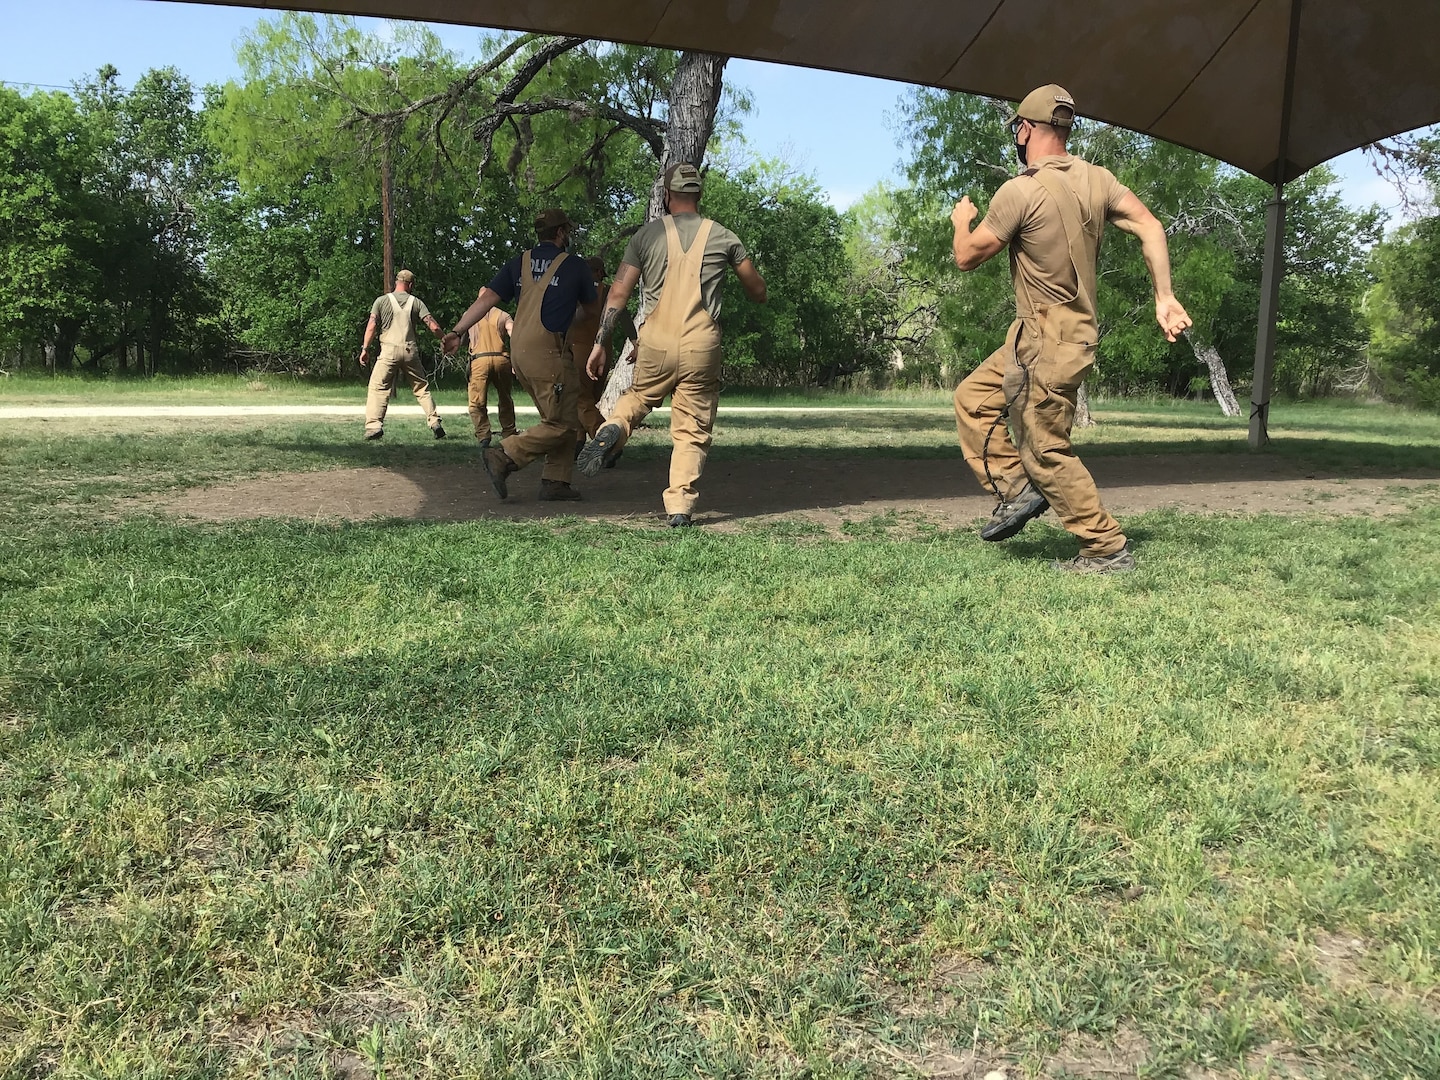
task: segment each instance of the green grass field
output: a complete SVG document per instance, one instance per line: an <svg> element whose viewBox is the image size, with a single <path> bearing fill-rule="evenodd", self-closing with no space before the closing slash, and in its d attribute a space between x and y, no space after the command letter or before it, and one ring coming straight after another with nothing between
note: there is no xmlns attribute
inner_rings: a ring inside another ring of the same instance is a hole
<svg viewBox="0 0 1440 1080"><path fill-rule="evenodd" d="M1163 511L1126 520L1142 561L1130 577L1073 581L1046 569L1074 546L1049 528L991 547L967 531L857 518L838 537L797 521L715 535L585 523L185 524L125 508L116 497L286 469L456 460L474 446L431 442L419 422L392 425L381 459L364 457L352 423L0 422L0 1077L978 1077L1003 1066L1013 1075L1191 1077L1439 1077L1440 1055L1440 494L1417 487L1407 512L1382 518L1205 517ZM1277 407L1275 452L1319 463L1440 465L1440 418L1384 408ZM720 450L730 455L955 454L947 416L723 419ZM1084 453L1242 452L1244 425L1191 406L1125 406L1084 437Z"/></svg>

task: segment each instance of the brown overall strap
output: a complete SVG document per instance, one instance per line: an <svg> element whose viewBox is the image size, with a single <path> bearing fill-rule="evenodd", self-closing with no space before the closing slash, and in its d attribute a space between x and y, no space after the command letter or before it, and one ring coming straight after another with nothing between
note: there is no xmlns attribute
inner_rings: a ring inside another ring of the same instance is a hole
<svg viewBox="0 0 1440 1080"><path fill-rule="evenodd" d="M1033 170L1030 174L1050 196L1058 209L1067 239L1070 257L1076 274L1078 297L1089 317L1096 318L1096 269L1100 237L1104 222L1102 217L1098 218L1088 206L1083 219L1079 195L1055 170L1042 167Z"/></svg>

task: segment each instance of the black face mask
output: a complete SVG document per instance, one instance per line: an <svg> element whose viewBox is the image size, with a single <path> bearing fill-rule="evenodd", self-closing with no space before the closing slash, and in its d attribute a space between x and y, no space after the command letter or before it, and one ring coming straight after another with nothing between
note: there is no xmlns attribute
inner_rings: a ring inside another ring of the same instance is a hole
<svg viewBox="0 0 1440 1080"><path fill-rule="evenodd" d="M1018 161L1023 167L1028 165L1027 144L1021 144L1018 138L1020 126L1017 124L1013 132L1015 150Z"/></svg>

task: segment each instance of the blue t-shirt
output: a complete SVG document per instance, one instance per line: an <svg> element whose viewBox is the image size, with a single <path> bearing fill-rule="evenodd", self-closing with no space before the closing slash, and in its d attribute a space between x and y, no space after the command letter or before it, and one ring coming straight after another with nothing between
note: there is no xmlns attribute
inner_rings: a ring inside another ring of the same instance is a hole
<svg viewBox="0 0 1440 1080"><path fill-rule="evenodd" d="M541 303L541 322L546 330L562 334L567 332L574 317L577 303L595 303L597 295L592 274L584 259L572 254L559 266ZM506 263L488 285L506 303L517 298L522 287L521 266L522 252ZM538 281L561 252L553 243L539 243L531 251L531 275Z"/></svg>

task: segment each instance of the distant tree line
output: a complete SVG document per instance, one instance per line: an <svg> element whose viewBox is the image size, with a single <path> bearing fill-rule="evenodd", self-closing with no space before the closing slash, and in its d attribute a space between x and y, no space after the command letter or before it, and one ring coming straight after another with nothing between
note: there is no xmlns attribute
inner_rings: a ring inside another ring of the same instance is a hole
<svg viewBox="0 0 1440 1080"><path fill-rule="evenodd" d="M386 255L420 275L419 292L442 319L460 312L506 256L526 243L535 210L560 204L580 223L578 250L616 264L650 197L676 53L532 35L492 37L475 59L456 56L423 27L398 23L392 36L364 35L350 20L291 15L259 22L240 47L241 77L200 91L175 68L147 72L127 88L109 66L71 93L0 91L0 266L11 286L0 298L0 368L130 374L265 370L349 376L369 302L384 288ZM1012 313L1005 260L961 276L949 258L949 208L961 192L984 204L1015 166L998 104L963 94L915 90L902 106L908 185L874 190L841 214L809 176L750 155L743 140L744 92L727 90L711 147L704 207L743 237L771 286L768 306L725 300L728 381L753 385L951 384L992 349ZM1115 234L1102 251L1102 338L1093 386L1112 393L1199 394L1219 361L1239 380L1249 375L1257 308L1266 185L1200 155L1103 124L1082 124L1073 149L1111 169L1153 207L1170 232L1177 290L1196 320L1192 336L1171 346L1154 331L1140 247ZM1279 388L1298 396L1361 390L1440 407L1440 217L1423 215L1382 242L1381 212L1346 208L1323 167L1290 185L1278 366Z"/></svg>

